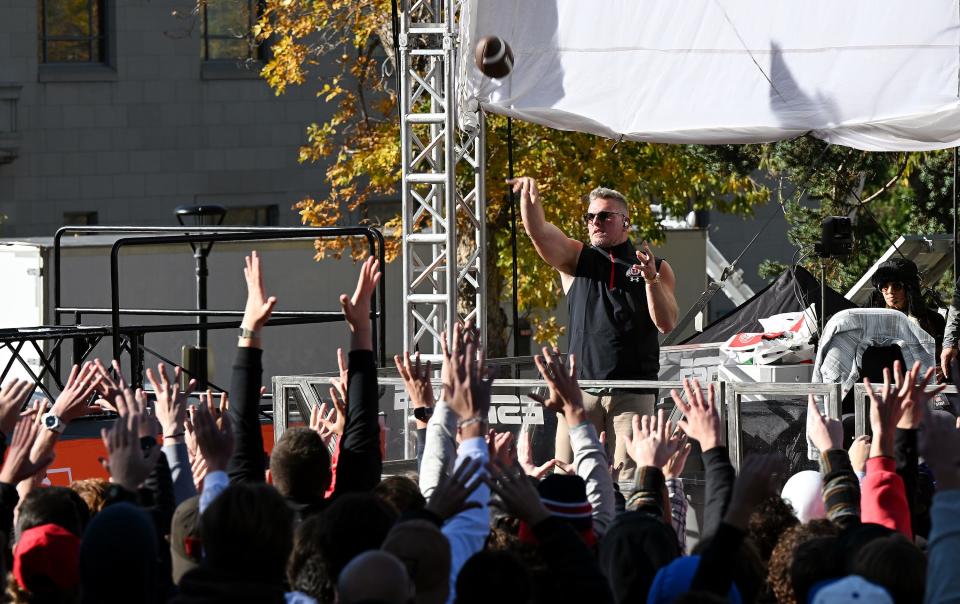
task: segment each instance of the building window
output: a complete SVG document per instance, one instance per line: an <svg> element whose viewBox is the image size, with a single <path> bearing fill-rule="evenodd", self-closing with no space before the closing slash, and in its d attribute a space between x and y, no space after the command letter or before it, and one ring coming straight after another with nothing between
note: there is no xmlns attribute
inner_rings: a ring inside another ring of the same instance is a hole
<svg viewBox="0 0 960 604"><path fill-rule="evenodd" d="M89 225L95 225L99 224L98 219L98 213L95 211L81 211L79 212L64 212L63 219L63 225L66 226Z"/></svg>
<svg viewBox="0 0 960 604"><path fill-rule="evenodd" d="M107 55L105 33L105 0L40 0L38 4L40 28L39 51L41 63L107 63Z"/></svg>
<svg viewBox="0 0 960 604"><path fill-rule="evenodd" d="M231 60L261 60L261 53L252 33L252 28L256 24L261 8L261 0L206 0L201 7L202 43L201 54L204 61Z"/></svg>
<svg viewBox="0 0 960 604"><path fill-rule="evenodd" d="M224 225L241 226L277 226L279 214L277 204L272 205L245 207L229 207L223 223Z"/></svg>

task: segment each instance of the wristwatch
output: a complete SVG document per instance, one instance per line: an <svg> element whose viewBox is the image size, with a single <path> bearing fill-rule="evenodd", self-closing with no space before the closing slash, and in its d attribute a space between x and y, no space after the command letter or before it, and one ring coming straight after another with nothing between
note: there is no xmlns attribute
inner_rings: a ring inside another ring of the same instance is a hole
<svg viewBox="0 0 960 604"><path fill-rule="evenodd" d="M656 285L660 283L660 274L658 271L653 279L648 279L644 276L645 284L648 285Z"/></svg>
<svg viewBox="0 0 960 604"><path fill-rule="evenodd" d="M59 434L63 433L66 426L59 416L51 412L46 412L41 418L44 426L48 429Z"/></svg>
<svg viewBox="0 0 960 604"><path fill-rule="evenodd" d="M243 339L252 339L258 337L258 332L245 328L241 327L239 337Z"/></svg>

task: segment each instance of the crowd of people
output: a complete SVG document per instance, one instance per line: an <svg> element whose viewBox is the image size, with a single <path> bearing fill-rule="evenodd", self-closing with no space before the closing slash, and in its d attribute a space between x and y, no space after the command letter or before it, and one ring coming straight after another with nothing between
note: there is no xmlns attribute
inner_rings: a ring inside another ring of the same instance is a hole
<svg viewBox="0 0 960 604"><path fill-rule="evenodd" d="M619 430L623 448L637 470L625 489L605 440L588 417L577 380L576 356L546 349L534 359L550 390L539 402L566 427L571 459L534 460L529 441L491 430L487 422L493 379L472 326L455 325L441 367L442 395L435 401L429 365L409 356L394 358L414 407L433 409L418 429L418 474L382 477L377 374L370 325L370 300L381 273L375 258L363 263L355 293L340 298L351 342L331 391L332 405L314 411L307 425L288 428L267 456L259 416L263 349L260 334L277 300L264 292L260 259L254 251L244 269L248 293L229 396L201 393L198 406L189 404L195 385L162 365L146 374L153 392L129 389L115 368L94 362L75 367L53 405L27 405L34 385L14 380L0 390L0 428L6 453L0 472L0 528L8 537L3 558L9 601L65 603L159 602L418 603L636 602L933 603L960 601L960 575L949 570L960 551L960 432L953 416L930 409L932 368L921 377L919 366L887 368L883 385L870 385L870 438L860 438L844 451L840 422L822 415L810 400L810 438L821 453L819 474L788 478L776 456L748 456L737 473L725 448L712 386L689 380L671 395L684 417L675 426L660 412L631 416L631 430ZM94 407L115 412L119 419L102 434L110 480L78 480L66 488L41 485L62 430ZM687 543L684 465L690 455L701 454L705 473L705 505L698 543Z"/></svg>

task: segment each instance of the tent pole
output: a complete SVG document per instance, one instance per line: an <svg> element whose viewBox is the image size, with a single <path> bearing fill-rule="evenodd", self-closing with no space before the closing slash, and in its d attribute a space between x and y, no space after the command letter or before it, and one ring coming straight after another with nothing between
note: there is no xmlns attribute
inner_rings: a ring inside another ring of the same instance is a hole
<svg viewBox="0 0 960 604"><path fill-rule="evenodd" d="M509 188L511 215L511 237L512 259L512 306L513 338L513 350L514 356L519 356L519 339L520 331L519 327L518 296L517 228L516 213L516 198L511 184ZM514 177L512 118L507 116L507 125L508 176L511 181ZM519 378L519 365L515 365L515 377Z"/></svg>

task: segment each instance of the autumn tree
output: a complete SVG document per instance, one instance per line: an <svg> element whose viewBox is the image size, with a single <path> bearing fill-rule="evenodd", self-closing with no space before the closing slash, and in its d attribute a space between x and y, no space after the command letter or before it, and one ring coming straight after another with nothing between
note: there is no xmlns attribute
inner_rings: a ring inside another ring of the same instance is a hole
<svg viewBox="0 0 960 604"><path fill-rule="evenodd" d="M278 94L311 78L321 78L319 97L336 106L332 119L307 126L307 143L300 150L301 162L327 161L326 179L330 191L323 199L307 198L296 205L305 224L321 226L341 225L349 213L363 218L367 201L397 195L401 178L399 130L390 1L384 0L268 0L255 34L271 44L271 58L261 73ZM769 191L751 177L758 161L752 156L741 162L721 161L696 147L613 141L582 133L551 130L537 125L513 121L515 173L537 176L544 196L547 218L568 233L585 238L586 230L581 220L586 192L600 184L622 190L631 201L637 238L662 239L659 217L649 211L653 203L676 216L694 209L711 209L748 215L756 205L768 201ZM487 118L487 268L498 272L488 283L488 339L494 356L505 355L506 320L499 303L511 297L511 251L509 222L506 118L492 115ZM562 332L551 312L562 296L557 274L538 258L526 236L518 237L519 281L517 295L522 315L529 318L539 341L555 341ZM382 225L391 243L388 249L391 260L399 249L399 220L398 216ZM317 255L345 253L348 242L318 244Z"/></svg>

